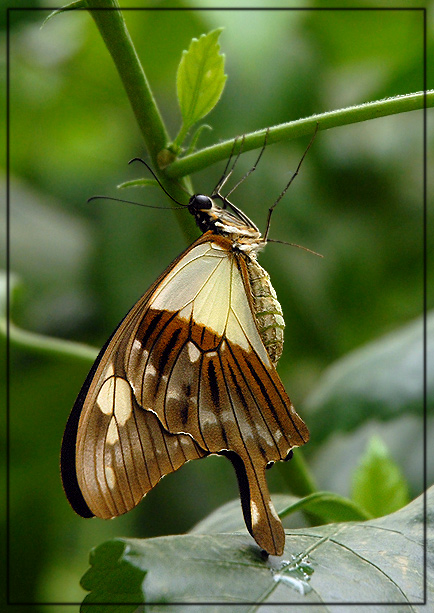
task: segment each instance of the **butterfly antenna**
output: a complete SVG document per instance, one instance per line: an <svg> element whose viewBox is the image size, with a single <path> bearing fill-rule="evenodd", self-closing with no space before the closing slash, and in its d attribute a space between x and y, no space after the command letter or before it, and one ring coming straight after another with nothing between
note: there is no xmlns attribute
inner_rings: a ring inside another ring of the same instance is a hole
<svg viewBox="0 0 434 613"><path fill-rule="evenodd" d="M142 163L147 168L166 195L173 201L181 207L185 208L187 205L184 204L175 199L166 189L163 185L158 177L149 164L141 158L136 157L132 159L127 163L130 164L134 162L138 161ZM165 208L163 207L156 207L159 208Z"/></svg>
<svg viewBox="0 0 434 613"><path fill-rule="evenodd" d="M149 208L169 210L178 210L182 209L185 210L185 204L178 207L168 207L153 205L146 204L133 201L126 200L114 197L105 196L101 195L96 195L91 197L86 201L89 203L94 200L102 199L115 201L117 202L128 203Z"/></svg>
<svg viewBox="0 0 434 613"><path fill-rule="evenodd" d="M313 135L309 143L300 160L296 169L288 183L278 197L274 203L269 209L268 214L266 229L264 236L264 240L267 242L270 228L271 216L276 206L280 201L286 193L295 178L298 174L301 166L317 134L319 126L318 121Z"/></svg>
<svg viewBox="0 0 434 613"><path fill-rule="evenodd" d="M266 147L269 132L269 128L267 128L265 133L264 142L258 157L255 163L251 169L242 177L228 193L225 197L226 200L247 178L251 174L255 171L264 151Z"/></svg>
<svg viewBox="0 0 434 613"><path fill-rule="evenodd" d="M275 239L268 239L267 242L271 242L276 243L292 246L302 249L319 257L323 258L324 256L321 254L301 245Z"/></svg>
<svg viewBox="0 0 434 613"><path fill-rule="evenodd" d="M243 135L241 139L241 142L239 150L230 170L228 171L230 164L234 154L235 147L238 141L239 137L235 137L232 147L230 155L227 162L226 166L222 175L212 192L213 195L220 195L220 191L232 174L240 156L242 152L244 144L245 136Z"/></svg>

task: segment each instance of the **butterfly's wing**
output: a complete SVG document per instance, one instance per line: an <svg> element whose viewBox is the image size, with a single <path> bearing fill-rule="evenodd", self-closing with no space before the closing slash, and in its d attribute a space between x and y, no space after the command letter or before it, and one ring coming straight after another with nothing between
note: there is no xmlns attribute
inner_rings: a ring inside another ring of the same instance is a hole
<svg viewBox="0 0 434 613"><path fill-rule="evenodd" d="M124 353L126 377L132 387L136 402L148 412L155 413L165 430L173 434L188 434L205 453L224 453L232 460L237 472L246 524L258 544L269 553L279 555L283 552L284 532L269 495L265 477L265 467L271 461L285 459L292 448L304 444L308 439L308 429L295 411L263 344L255 322L246 259L232 248L232 240L207 232L177 262L162 279L149 297L143 317L129 335L129 345Z"/></svg>
<svg viewBox="0 0 434 613"><path fill-rule="evenodd" d="M281 555L284 544L284 532L269 495L265 477L266 463L286 458L292 448L303 444L308 438L307 428L294 410L259 335L255 322L245 259L233 251L231 240L206 232L173 263L131 310L102 351L86 381L69 418L62 449L62 476L67 496L76 511L85 516L113 517L132 509L162 476L177 469L186 461L213 453L222 453L230 458L237 471L246 525L258 544L269 553Z"/></svg>

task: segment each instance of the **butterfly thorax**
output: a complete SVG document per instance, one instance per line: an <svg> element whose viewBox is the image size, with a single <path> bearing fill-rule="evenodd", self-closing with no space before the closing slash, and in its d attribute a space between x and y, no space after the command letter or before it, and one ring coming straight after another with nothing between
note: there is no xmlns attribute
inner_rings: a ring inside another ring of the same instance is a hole
<svg viewBox="0 0 434 613"><path fill-rule="evenodd" d="M269 274L261 267L257 260L257 253L265 246L266 242L253 222L241 211L226 199L218 195L211 197L203 195L195 195L190 198L189 210L194 216L198 227L204 232L211 231L218 235L224 236L232 241L232 252L245 260L251 293L251 302L255 316L256 324L262 340L274 366L276 366L283 350L283 335L285 325L281 306L277 299L276 293L271 283ZM223 204L223 208L217 204L215 200L220 200ZM229 211L227 207L231 208L233 212Z"/></svg>

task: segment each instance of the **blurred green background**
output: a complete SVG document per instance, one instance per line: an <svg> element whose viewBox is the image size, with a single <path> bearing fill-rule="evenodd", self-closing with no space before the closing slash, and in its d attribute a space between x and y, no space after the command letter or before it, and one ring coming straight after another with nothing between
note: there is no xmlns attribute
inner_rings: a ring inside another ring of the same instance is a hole
<svg viewBox="0 0 434 613"><path fill-rule="evenodd" d="M144 175L142 167L126 165L130 158L147 154L116 70L90 16L84 12L64 13L40 28L48 11L11 11L10 52L11 270L18 284L11 313L15 324L26 330L101 347L121 318L163 269L187 246L173 213L102 201L85 203L94 194L119 195L116 185ZM278 369L289 395L314 434L308 399L326 368L344 355L420 317L423 307L423 112L418 111L320 132L298 176L272 218L271 237L300 244L324 254L323 260L293 247L269 244L260 261L269 272L286 316L285 350ZM350 105L423 89L423 35L421 11L240 11L192 10L198 5L212 7L213 2L172 2L191 11L126 11L125 20L172 138L180 126L175 87L176 66L192 38L223 25L221 40L228 78L221 102L206 120L214 129L203 133L199 147L269 126ZM115 535L145 537L185 531L221 504L238 495L233 467L222 457L189 464L163 480L134 511L113 521L85 520L74 515L63 494L58 469L60 443L67 417L91 364L67 358L43 357L28 350L11 350L10 423L10 583L13 602L79 602L84 595L77 582L88 566L88 550ZM381 421L372 417L355 430L315 436L303 452L317 477L319 487L350 495L349 469L355 466L373 431L380 433L408 480L412 498L422 490L422 400L412 414ZM234 193L232 198L263 230L269 208L295 169L309 138L268 147L255 174ZM192 177L195 191L209 193L222 173L223 163ZM275 467L267 476L272 492L286 492L291 469L290 463ZM124 197L152 204L168 204L160 190L148 188L125 191ZM257 157L256 151L242 156L237 171L241 177ZM433 125L428 132L428 154L433 155ZM434 53L432 31L428 37L428 57ZM421 391L421 380L415 381L417 395ZM428 74L428 87L433 87L434 79Z"/></svg>

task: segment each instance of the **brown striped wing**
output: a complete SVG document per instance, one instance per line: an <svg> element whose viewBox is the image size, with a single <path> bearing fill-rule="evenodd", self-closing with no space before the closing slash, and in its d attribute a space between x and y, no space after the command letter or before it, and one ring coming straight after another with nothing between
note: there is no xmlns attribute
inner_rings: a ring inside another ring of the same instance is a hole
<svg viewBox="0 0 434 613"><path fill-rule="evenodd" d="M265 467L271 461L285 459L292 448L304 444L308 438L307 428L295 411L271 362L259 335L252 310L246 260L232 249L232 241L207 232L174 262L130 311L100 354L81 391L69 419L63 440L61 464L65 491L74 509L83 516L115 517L132 509L163 476L177 469L187 461L213 453L226 454L231 460L237 473L246 525L258 544L270 554L281 555L284 544L284 531L271 501L265 478Z"/></svg>
<svg viewBox="0 0 434 613"><path fill-rule="evenodd" d="M232 459L238 477L247 527L259 545L269 553L281 555L284 543L284 532L271 501L265 478L265 467L269 462L285 459L292 448L304 444L308 439L307 428L295 411L272 364L259 335L252 310L245 257L233 251L230 239L204 235L164 278L149 298L146 312L130 338L129 348L125 353L125 370L138 404L146 410L155 413L166 430L173 434L187 433L206 453L224 453Z"/></svg>

